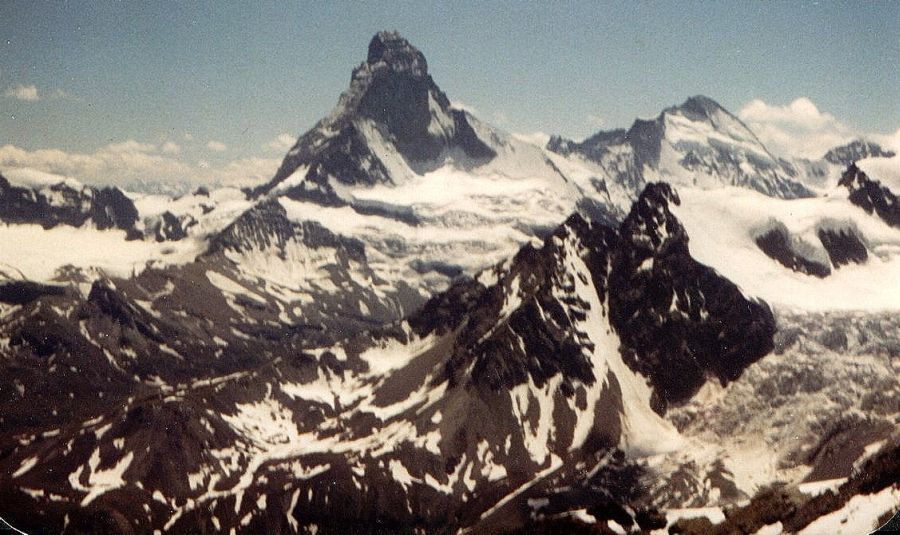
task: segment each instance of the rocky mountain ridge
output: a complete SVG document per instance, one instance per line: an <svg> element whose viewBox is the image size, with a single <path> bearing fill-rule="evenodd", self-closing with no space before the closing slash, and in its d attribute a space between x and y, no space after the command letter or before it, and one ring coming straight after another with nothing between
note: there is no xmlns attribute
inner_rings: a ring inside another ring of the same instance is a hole
<svg viewBox="0 0 900 535"><path fill-rule="evenodd" d="M837 169L828 159L801 165L774 157L744 124L707 97L694 97L626 130L599 133L580 144L554 137L547 148L533 146L453 106L431 77L424 55L396 33L377 33L334 111L297 140L272 180L251 191L202 189L175 199L78 187L60 176L28 188L0 179L0 296L0 505L0 516L28 532L348 532L572 530L758 529L778 521L799 530L862 499L891 505L897 482L858 473L861 466L890 470L898 418L896 287L900 235L891 221L894 194L852 164L827 196L807 181ZM795 493L834 479L844 480L829 499L799 499ZM888 154L862 142L830 151L834 159ZM74 263L66 248L120 255L103 264ZM12 255L6 245L45 240L37 255ZM787 494L765 490L776 482L786 483Z"/></svg>
<svg viewBox="0 0 900 535"><path fill-rule="evenodd" d="M222 329L228 320L192 315L170 323L142 299L127 296L150 281L95 283L86 301L49 297L27 305L32 312L3 327L21 372L5 380L24 387L5 402L3 461L11 475L0 487L42 485L40 494L6 496L33 516L22 526L59 526L63 515L76 515L81 529L139 531L219 524L253 529L315 524L326 531L370 521L374 532L408 524L431 530L447 523L461 527L507 518L506 503L524 504L516 489L552 473L565 477L579 459L618 447L638 452L651 446L646 432L675 433L651 408L651 390L633 367L649 372L658 399L683 399L701 385L675 396L659 378L685 371L662 368L660 350L631 344L641 336L662 339L665 330L696 331L700 336L685 336L683 350L702 355L704 346L730 332L758 324L760 338L744 337L739 348L701 364L727 382L770 349L774 325L771 313L762 303L728 308L727 316L701 296L743 300L738 290L690 261L686 236L666 206L678 198L667 185L650 185L619 231L573 216L537 250L527 245L510 263L491 272L496 281L460 283L393 328L358 336L340 345L313 351L297 348L286 326L274 345L257 334L245 339ZM616 280L632 280L650 276L645 292L670 283L677 298L663 313L649 296L615 304ZM92 403L73 407L49 400L57 417L33 426L34 397L57 391L100 394ZM66 387L48 385L39 370L46 359L74 372L57 374ZM180 431L170 437L186 448L174 458L162 434L178 413ZM477 425L464 417L477 407L496 416ZM170 473L150 462L164 454L182 468ZM30 337L27 332L55 332L55 343ZM35 463L61 476L47 481ZM618 306L638 307L628 322ZM258 351L253 360L230 360L249 351ZM148 431L137 435L128 430L140 422ZM155 340L164 349L146 353ZM170 288L169 300L184 299ZM619 339L630 349L620 356ZM77 327L66 318L81 318ZM165 371L154 366L169 361ZM647 270L646 260L659 262Z"/></svg>
<svg viewBox="0 0 900 535"><path fill-rule="evenodd" d="M653 120L637 119L628 130L601 131L579 143L556 136L550 138L546 149L564 155L576 155L600 165L614 181L633 190L652 180L665 180L677 186L697 185L704 187L727 185L747 187L771 196L790 198L810 196L811 192L802 184L795 168L770 153L748 127L710 98L703 96L695 96L686 100L683 104L665 109Z"/></svg>

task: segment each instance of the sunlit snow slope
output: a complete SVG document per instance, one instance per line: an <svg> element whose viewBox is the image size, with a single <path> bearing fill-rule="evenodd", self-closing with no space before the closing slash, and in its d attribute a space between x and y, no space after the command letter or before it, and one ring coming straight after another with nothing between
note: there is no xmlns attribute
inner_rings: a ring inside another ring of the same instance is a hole
<svg viewBox="0 0 900 535"><path fill-rule="evenodd" d="M762 298L774 305L807 310L900 310L900 229L890 227L876 216L867 213L847 200L846 190L835 187L828 196L793 200L774 199L742 188L707 190L680 188L682 204L673 209L692 237L692 253L702 262L708 264L740 286L746 294ZM768 257L756 242L757 238L774 228L784 228L800 254L831 267L831 275L821 278L795 271ZM821 230L843 231L857 235L869 252L865 262L834 266L818 235Z"/></svg>

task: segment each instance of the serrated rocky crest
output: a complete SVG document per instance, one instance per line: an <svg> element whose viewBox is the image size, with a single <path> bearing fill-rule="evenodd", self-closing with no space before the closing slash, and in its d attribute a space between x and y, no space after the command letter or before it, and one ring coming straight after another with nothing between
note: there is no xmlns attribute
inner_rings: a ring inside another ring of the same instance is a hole
<svg viewBox="0 0 900 535"><path fill-rule="evenodd" d="M886 186L882 185L879 181L869 178L867 174L857 167L855 163L851 163L840 178L839 185L845 187L849 192L849 200L870 214L874 213L890 226L895 227L900 227L900 199Z"/></svg>
<svg viewBox="0 0 900 535"><path fill-rule="evenodd" d="M36 224L48 229L60 225L79 227L89 222L99 230L112 229L121 229L127 232L130 239L136 239L141 236L134 226L138 220L138 213L132 201L117 188L96 188L82 185L73 180L61 181L57 183L31 187L13 185L0 174L0 221L10 224Z"/></svg>

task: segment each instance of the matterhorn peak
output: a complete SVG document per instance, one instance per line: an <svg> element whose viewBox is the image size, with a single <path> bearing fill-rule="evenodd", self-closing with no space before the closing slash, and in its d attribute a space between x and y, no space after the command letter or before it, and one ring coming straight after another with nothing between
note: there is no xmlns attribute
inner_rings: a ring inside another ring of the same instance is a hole
<svg viewBox="0 0 900 535"><path fill-rule="evenodd" d="M391 183L399 177L391 175L392 167L380 159L385 156L384 147L391 147L407 162L414 162L417 167L426 168L457 149L471 161L488 161L497 154L479 138L463 111L452 109L450 102L428 73L427 62L423 54L398 33L383 31L376 34L369 43L366 60L353 70L349 88L344 91L332 112L299 138L270 182L255 189L253 195L258 196L268 192L300 168L308 176L299 180L304 184L289 193L298 198L312 198L332 204L344 204L347 200L340 196L329 181L333 179L343 187L364 184Z"/></svg>
<svg viewBox="0 0 900 535"><path fill-rule="evenodd" d="M370 66L371 68L386 67L395 72L407 72L417 77L423 77L427 75L427 62L423 54L397 32L382 31L377 33L372 39L369 44L367 60L364 66Z"/></svg>

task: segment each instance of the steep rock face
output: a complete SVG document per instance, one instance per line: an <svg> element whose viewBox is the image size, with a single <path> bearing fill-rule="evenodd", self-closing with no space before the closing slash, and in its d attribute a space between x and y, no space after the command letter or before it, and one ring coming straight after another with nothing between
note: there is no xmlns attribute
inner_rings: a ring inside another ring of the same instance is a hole
<svg viewBox="0 0 900 535"><path fill-rule="evenodd" d="M842 175L838 185L848 188L850 201L870 214L875 213L890 226L900 228L900 202L896 194L876 180L871 179L867 174L858 168L855 164L851 164Z"/></svg>
<svg viewBox="0 0 900 535"><path fill-rule="evenodd" d="M584 297L577 294L573 277L590 277L590 281L601 303L606 299L609 252L616 246L617 236L612 228L591 224L575 214L550 237L539 250L527 245L513 258L510 269L503 276L504 283L495 285L488 290L457 339L457 349L448 367L449 378L455 379L460 368L471 365L471 382L493 390L508 389L531 380L539 387L543 387L550 378L559 374L569 380L593 383L596 379L591 368L590 354L584 350L584 343L591 344L584 334L579 332L579 323L583 321L590 306ZM573 275L569 261L573 255L584 265L584 271ZM498 318L506 322L506 328L497 328ZM570 383L562 389L572 390Z"/></svg>
<svg viewBox="0 0 900 535"><path fill-rule="evenodd" d="M393 179L382 158L393 158L379 142L393 148L412 166L428 166L447 151L458 149L466 156L475 160L493 158L497 153L478 138L463 111L451 109L450 102L428 73L427 63L423 54L397 33L380 31L370 42L367 60L353 71L350 87L341 97L337 106L330 115L301 137L287 155L272 181L254 190L256 196L269 192L299 169L303 176L297 178L300 185L289 188L292 198L308 198L327 203L344 204L339 191L341 185L371 185L379 183L390 183Z"/></svg>
<svg viewBox="0 0 900 535"><path fill-rule="evenodd" d="M683 401L695 393L710 374L725 383L737 378L744 368L771 351L775 322L771 311L765 303L747 299L734 284L718 275L714 270L695 261L690 255L687 233L669 209L669 203L679 204L677 195L668 184L650 184L643 193L621 227L622 244L611 273L610 311L612 324L623 338L623 358L629 365L650 378L655 388L655 408L664 409L666 403Z"/></svg>
<svg viewBox="0 0 900 535"><path fill-rule="evenodd" d="M132 239L140 236L134 225L138 220L138 213L132 201L116 188L104 188L100 189L84 186L71 179L56 183L15 186L0 174L0 220L14 224L37 224L47 229L60 225L79 227L90 220L100 230L115 228L125 230Z"/></svg>
<svg viewBox="0 0 900 535"><path fill-rule="evenodd" d="M849 144L834 148L830 150L824 155L824 159L829 163L845 167L867 158L889 158L894 157L897 153L885 149L876 143L859 139L853 141Z"/></svg>
<svg viewBox="0 0 900 535"><path fill-rule="evenodd" d="M668 108L653 120L636 120L630 129L600 132L579 143L557 137L550 138L547 149L565 155L577 155L600 165L617 183L629 188L637 194L648 181L664 180L674 185L712 187L719 185L734 185L750 188L771 196L790 198L809 196L811 192L797 181L798 172L792 165L773 156L741 121L708 97L694 96L679 106Z"/></svg>

